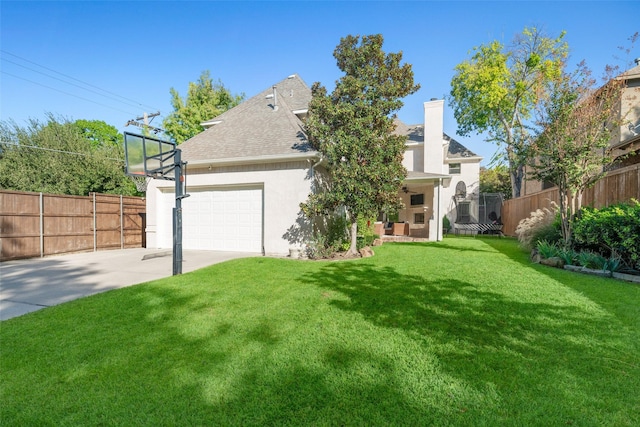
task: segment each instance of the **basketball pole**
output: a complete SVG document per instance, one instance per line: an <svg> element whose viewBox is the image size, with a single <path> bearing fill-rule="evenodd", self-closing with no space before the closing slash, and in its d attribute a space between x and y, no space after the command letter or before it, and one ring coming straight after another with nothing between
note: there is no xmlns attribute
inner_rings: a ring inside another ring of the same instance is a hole
<svg viewBox="0 0 640 427"><path fill-rule="evenodd" d="M181 150L176 148L174 157L175 175L175 206L173 210L173 275L177 275L182 274L182 204L182 200L185 196L183 192L183 165L181 159Z"/></svg>

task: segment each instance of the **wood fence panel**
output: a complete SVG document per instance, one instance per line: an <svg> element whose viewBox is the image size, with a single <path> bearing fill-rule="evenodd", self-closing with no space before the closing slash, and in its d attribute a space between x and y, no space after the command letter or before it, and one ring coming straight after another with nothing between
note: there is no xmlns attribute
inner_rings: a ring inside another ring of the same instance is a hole
<svg viewBox="0 0 640 427"><path fill-rule="evenodd" d="M23 254L27 254L28 257L40 256L40 197L38 193L13 192L0 192L0 238L1 242L0 247L2 254L12 258L19 257Z"/></svg>
<svg viewBox="0 0 640 427"><path fill-rule="evenodd" d="M96 225L97 249L116 249L122 247L120 224L121 220L120 209L120 196L116 195L110 195L96 194Z"/></svg>
<svg viewBox="0 0 640 427"><path fill-rule="evenodd" d="M70 196L0 190L0 260L16 259L66 253L108 249L143 247L145 243L144 235L146 202L143 198L128 196L93 194L89 196Z"/></svg>
<svg viewBox="0 0 640 427"><path fill-rule="evenodd" d="M145 231L146 225L146 203L144 199L137 197L123 197L123 217L124 239L124 248L139 247L146 247L146 235Z"/></svg>
<svg viewBox="0 0 640 427"><path fill-rule="evenodd" d="M43 194L44 240L44 255L50 255L93 250L92 212L91 199L85 196L76 196Z"/></svg>
<svg viewBox="0 0 640 427"><path fill-rule="evenodd" d="M633 165L609 173L593 186L584 192L582 204L589 207L601 208L632 199L640 200L640 165ZM504 224L503 233L510 236L515 236L515 230L519 222L538 209L551 207L551 201L559 203L558 189L554 188L519 198L505 201L503 205L502 219Z"/></svg>

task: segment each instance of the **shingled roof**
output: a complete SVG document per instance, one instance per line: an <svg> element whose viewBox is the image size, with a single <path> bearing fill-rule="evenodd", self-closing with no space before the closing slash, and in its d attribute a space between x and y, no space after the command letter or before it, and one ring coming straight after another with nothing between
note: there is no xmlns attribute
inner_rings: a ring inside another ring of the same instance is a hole
<svg viewBox="0 0 640 427"><path fill-rule="evenodd" d="M263 158L285 158L291 156L308 154L310 158L317 153L310 145L304 132L303 123L297 114L305 114L311 99L311 90L299 76L294 74L217 117L206 122L208 129L181 144L182 158L188 162L198 163L219 161ZM420 143L424 142L424 128L423 124L407 125L397 118L395 134L407 135L409 142ZM475 157L474 153L444 133L443 137L447 143L447 159Z"/></svg>
<svg viewBox="0 0 640 427"><path fill-rule="evenodd" d="M291 155L308 153L311 157L315 152L309 144L304 131L302 122L296 114L307 109L311 98L311 90L298 75L291 75L277 84L207 122L211 127L181 144L182 158L189 162L200 162L233 159L265 157L285 157Z"/></svg>
<svg viewBox="0 0 640 427"><path fill-rule="evenodd" d="M395 134L402 135L408 136L407 143L424 143L424 125L420 124L411 125L407 125L397 118L395 121L396 127ZM443 138L446 142L447 156L448 159L464 158L477 157L477 155L449 136L445 133L443 133Z"/></svg>

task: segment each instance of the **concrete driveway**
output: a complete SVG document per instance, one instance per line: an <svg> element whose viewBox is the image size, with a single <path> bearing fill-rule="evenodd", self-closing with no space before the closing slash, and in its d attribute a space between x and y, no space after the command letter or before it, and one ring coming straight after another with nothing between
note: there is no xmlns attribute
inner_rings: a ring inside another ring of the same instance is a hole
<svg viewBox="0 0 640 427"><path fill-rule="evenodd" d="M170 276L173 270L172 250L164 250L139 248L75 254L1 262L0 267L0 320L4 320L47 307L59 304L89 295ZM183 273L228 260L259 255L255 253L250 253L184 250L183 255Z"/></svg>

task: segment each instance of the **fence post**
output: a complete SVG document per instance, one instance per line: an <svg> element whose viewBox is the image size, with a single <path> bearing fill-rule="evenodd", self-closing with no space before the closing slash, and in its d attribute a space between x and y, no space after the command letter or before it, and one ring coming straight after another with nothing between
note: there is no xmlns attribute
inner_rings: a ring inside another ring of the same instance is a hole
<svg viewBox="0 0 640 427"><path fill-rule="evenodd" d="M120 195L120 231L121 245L121 249L124 249L124 223L123 202L123 197L124 196Z"/></svg>
<svg viewBox="0 0 640 427"><path fill-rule="evenodd" d="M96 205L96 194L97 193L93 192L93 249L95 253L97 250L97 220Z"/></svg>
<svg viewBox="0 0 640 427"><path fill-rule="evenodd" d="M40 234L39 238L40 242L40 258L44 257L44 203L43 194L41 191L39 194L39 212Z"/></svg>

